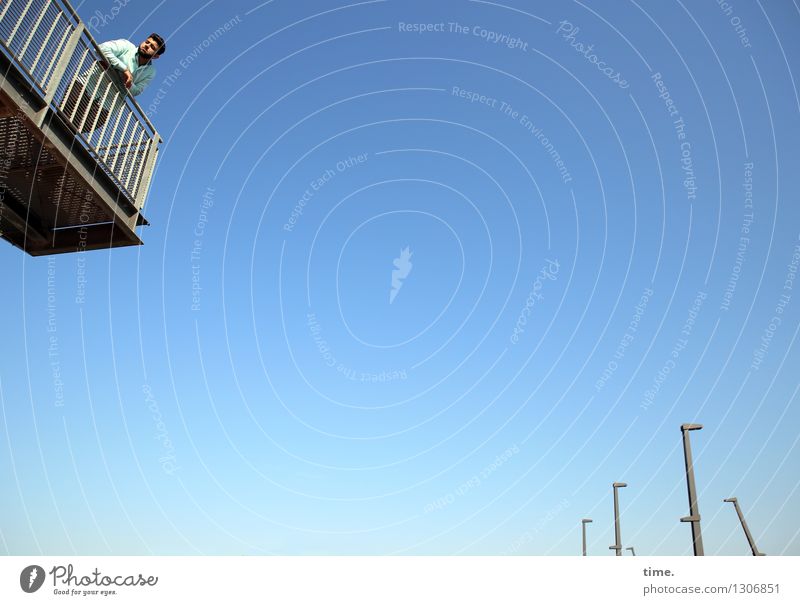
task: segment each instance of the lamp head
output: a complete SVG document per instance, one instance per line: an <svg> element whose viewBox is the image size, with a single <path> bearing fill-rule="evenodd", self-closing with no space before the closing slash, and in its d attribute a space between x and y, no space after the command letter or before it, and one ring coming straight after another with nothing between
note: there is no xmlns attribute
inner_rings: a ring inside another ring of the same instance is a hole
<svg viewBox="0 0 800 605"><path fill-rule="evenodd" d="M612 484L612 487L616 488L620 488L627 487L627 483L620 482L616 482Z"/></svg>
<svg viewBox="0 0 800 605"><path fill-rule="evenodd" d="M733 498L727 498L722 501L724 502L735 503L737 502L737 498L735 497L731 497Z"/></svg>
<svg viewBox="0 0 800 605"><path fill-rule="evenodd" d="M699 430L703 428L703 425L699 424L690 424L686 423L688 424L683 424L681 425L681 429L682 431L686 431Z"/></svg>
<svg viewBox="0 0 800 605"><path fill-rule="evenodd" d="M593 522L593 520L591 519L582 519L582 523L584 523L584 524Z"/></svg>

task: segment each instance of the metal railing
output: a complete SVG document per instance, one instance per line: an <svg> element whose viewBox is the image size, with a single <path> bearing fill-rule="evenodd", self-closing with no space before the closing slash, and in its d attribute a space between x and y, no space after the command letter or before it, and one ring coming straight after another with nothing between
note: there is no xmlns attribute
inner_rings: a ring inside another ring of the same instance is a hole
<svg viewBox="0 0 800 605"><path fill-rule="evenodd" d="M144 112L125 88L115 70L106 68L103 53L67 0L1 0L0 5L0 45L49 108L58 113L61 119L71 127L77 140L94 158L100 167L115 183L126 197L140 210L145 200L161 139Z"/></svg>

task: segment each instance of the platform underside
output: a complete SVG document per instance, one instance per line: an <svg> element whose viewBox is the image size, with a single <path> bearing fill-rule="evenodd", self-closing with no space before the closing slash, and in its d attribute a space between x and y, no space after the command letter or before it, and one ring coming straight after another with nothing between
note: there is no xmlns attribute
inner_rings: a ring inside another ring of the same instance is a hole
<svg viewBox="0 0 800 605"><path fill-rule="evenodd" d="M106 176L91 157L90 153L77 143L65 144L71 133L65 132L65 137L56 137L57 131L66 129L55 113L48 116L47 129L39 129L6 91L0 91L0 233L7 241L34 256L138 245L142 243L134 230L136 225L146 223L128 200L119 195L112 197L114 189L103 185Z"/></svg>

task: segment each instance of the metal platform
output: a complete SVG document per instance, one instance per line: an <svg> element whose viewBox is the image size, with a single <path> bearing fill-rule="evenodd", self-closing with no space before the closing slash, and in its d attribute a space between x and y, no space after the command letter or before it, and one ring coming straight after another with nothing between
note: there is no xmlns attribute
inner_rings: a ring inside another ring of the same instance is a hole
<svg viewBox="0 0 800 605"><path fill-rule="evenodd" d="M33 256L142 244L135 229L147 223L142 213L161 139L144 113L120 83L113 70L103 69L100 50L68 3L54 0L7 0L0 5L0 236Z"/></svg>

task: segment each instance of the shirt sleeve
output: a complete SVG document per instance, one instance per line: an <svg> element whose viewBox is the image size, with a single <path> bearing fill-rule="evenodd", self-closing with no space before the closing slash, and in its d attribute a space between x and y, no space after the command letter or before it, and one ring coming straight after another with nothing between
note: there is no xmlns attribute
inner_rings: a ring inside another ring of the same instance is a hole
<svg viewBox="0 0 800 605"><path fill-rule="evenodd" d="M124 71L128 69L121 59L125 51L125 45L130 43L126 40L121 39L104 42L100 44L99 47L104 56L111 66L121 71Z"/></svg>
<svg viewBox="0 0 800 605"><path fill-rule="evenodd" d="M154 77L154 70L150 69L143 73L139 81L134 83L129 90L129 91L132 96L136 96L140 94L147 86Z"/></svg>

